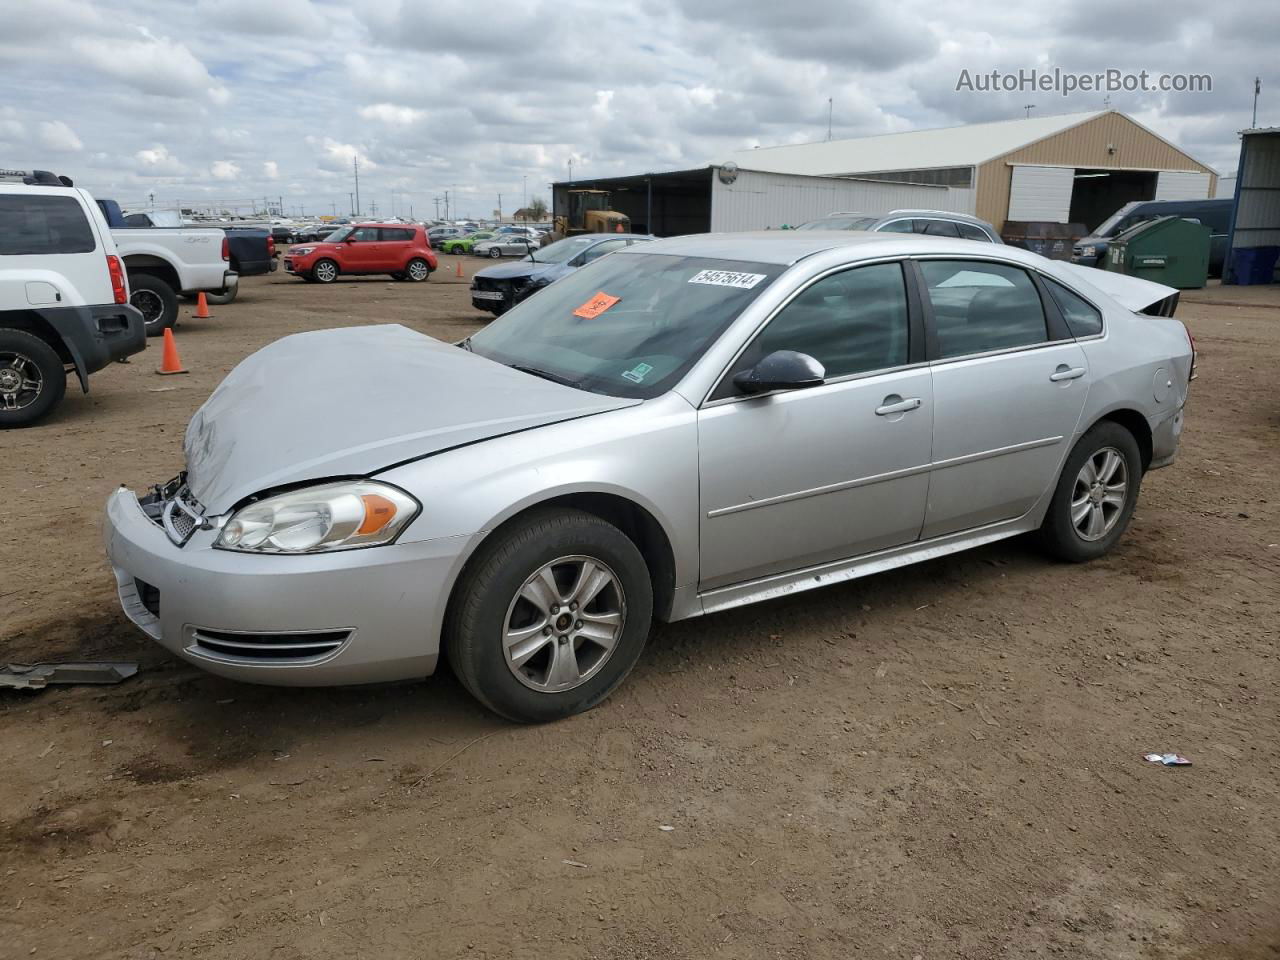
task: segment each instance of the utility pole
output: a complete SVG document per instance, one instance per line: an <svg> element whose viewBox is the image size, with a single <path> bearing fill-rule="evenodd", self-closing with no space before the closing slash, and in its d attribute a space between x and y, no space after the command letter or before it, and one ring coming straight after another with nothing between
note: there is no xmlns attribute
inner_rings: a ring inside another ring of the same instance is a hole
<svg viewBox="0 0 1280 960"><path fill-rule="evenodd" d="M354 217L355 215L355 207L354 194L349 191L349 199L351 212L351 216Z"/></svg>
<svg viewBox="0 0 1280 960"><path fill-rule="evenodd" d="M1260 81L1260 77L1255 77L1255 86L1253 102L1253 108L1251 129L1257 129L1257 107L1261 86Z"/></svg>
<svg viewBox="0 0 1280 960"><path fill-rule="evenodd" d="M498 192L497 196L498 206L498 219L500 223L502 220L502 194Z"/></svg>
<svg viewBox="0 0 1280 960"><path fill-rule="evenodd" d="M358 212L361 208L359 198L358 160L358 153L353 153L354 196L355 211Z"/></svg>
<svg viewBox="0 0 1280 960"><path fill-rule="evenodd" d="M828 106L829 110L828 121L827 141L831 141L832 137L833 100L830 96L828 99Z"/></svg>
<svg viewBox="0 0 1280 960"><path fill-rule="evenodd" d="M527 175L522 175L522 207L527 209Z"/></svg>
<svg viewBox="0 0 1280 960"><path fill-rule="evenodd" d="M337 215L336 212L336 202L331 202L332 214L335 219Z"/></svg>
<svg viewBox="0 0 1280 960"><path fill-rule="evenodd" d="M443 220L448 221L450 220L449 197L449 191L445 189L443 198L444 216Z"/></svg>
<svg viewBox="0 0 1280 960"><path fill-rule="evenodd" d="M1034 104L1028 104L1024 105L1025 112L1026 110L1025 116L1029 118L1031 110L1037 105Z"/></svg>
<svg viewBox="0 0 1280 960"><path fill-rule="evenodd" d="M568 161L568 168L569 172L568 181L569 185L572 185L573 181L573 159L571 156Z"/></svg>

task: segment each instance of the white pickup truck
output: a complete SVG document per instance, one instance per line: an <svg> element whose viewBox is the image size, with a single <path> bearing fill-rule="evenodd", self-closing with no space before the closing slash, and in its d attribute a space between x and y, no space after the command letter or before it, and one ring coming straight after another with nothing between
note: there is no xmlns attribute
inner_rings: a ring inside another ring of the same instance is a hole
<svg viewBox="0 0 1280 960"><path fill-rule="evenodd" d="M141 230L128 228L117 202L99 198L97 202L111 229L111 233L128 275L131 304L143 314L148 336L158 336L177 320L179 295L202 292L223 294L235 292L239 276L231 267L229 242L224 231L218 228L199 228L179 227Z"/></svg>

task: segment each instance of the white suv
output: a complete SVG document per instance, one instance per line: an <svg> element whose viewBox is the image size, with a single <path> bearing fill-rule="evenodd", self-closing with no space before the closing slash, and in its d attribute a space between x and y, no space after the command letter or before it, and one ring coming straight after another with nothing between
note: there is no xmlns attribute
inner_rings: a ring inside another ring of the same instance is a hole
<svg viewBox="0 0 1280 960"><path fill-rule="evenodd" d="M109 229L92 197L66 180L42 171L29 172L0 169L0 328L0 429L30 425L51 411L65 395L67 373L74 371L84 392L88 391L88 375L146 347L142 313L130 305L127 279Z"/></svg>

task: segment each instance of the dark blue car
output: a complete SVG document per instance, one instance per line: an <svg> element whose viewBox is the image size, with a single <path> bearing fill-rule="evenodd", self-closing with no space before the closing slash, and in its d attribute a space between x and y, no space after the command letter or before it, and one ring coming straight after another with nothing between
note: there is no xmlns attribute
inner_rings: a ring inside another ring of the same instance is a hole
<svg viewBox="0 0 1280 960"><path fill-rule="evenodd" d="M516 261L486 268L475 273L471 287L472 307L499 315L533 293L590 262L613 251L632 244L655 240L652 236L631 234L601 233L575 235L533 251L528 256Z"/></svg>

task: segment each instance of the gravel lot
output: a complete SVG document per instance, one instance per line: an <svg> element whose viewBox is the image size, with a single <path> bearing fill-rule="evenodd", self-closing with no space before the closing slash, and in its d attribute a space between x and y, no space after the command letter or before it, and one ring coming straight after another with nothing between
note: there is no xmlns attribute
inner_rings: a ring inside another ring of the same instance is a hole
<svg viewBox="0 0 1280 960"><path fill-rule="evenodd" d="M1183 298L1202 355L1179 463L1148 477L1131 531L1112 555L1084 567L1053 564L1017 540L865 580L659 629L630 681L595 712L544 728L512 727L483 712L445 671L424 682L372 689L304 690L244 686L201 675L153 647L119 612L99 536L102 502L118 482L140 487L176 474L186 420L237 360L281 335L321 327L398 322L445 340L463 337L480 324L447 256L428 285L350 278L326 289L277 274L245 281L240 300L176 331L188 377L157 378L158 348L104 372L41 427L0 434L0 509L6 558L0 583L0 659L138 658L144 670L124 685L0 697L0 956L75 958L707 958L1183 957L1270 960L1280 956L1280 483L1280 291L1212 289ZM1195 766L1174 770L1142 762L1147 750L1189 755ZM330 370L335 403L358 403L339 370Z"/></svg>

